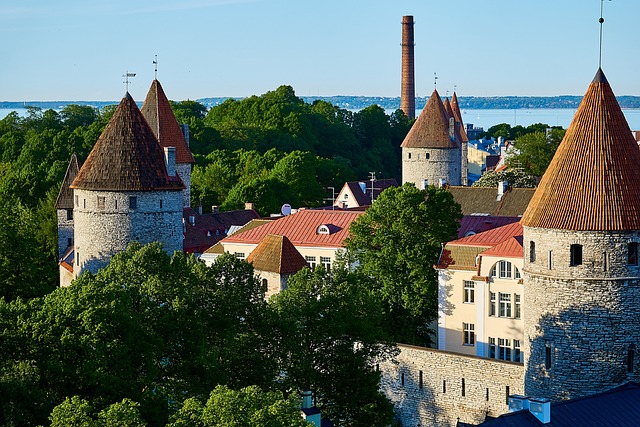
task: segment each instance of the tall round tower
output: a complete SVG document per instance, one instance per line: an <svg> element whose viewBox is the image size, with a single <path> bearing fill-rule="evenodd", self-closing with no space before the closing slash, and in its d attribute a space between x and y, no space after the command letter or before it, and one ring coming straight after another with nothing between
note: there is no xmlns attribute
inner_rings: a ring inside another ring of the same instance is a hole
<svg viewBox="0 0 640 427"><path fill-rule="evenodd" d="M145 244L159 240L168 254L182 250L182 191L184 186L176 171L175 161L176 153L173 147L162 149L149 126L128 92L123 99L70 186L73 190L75 253L73 277L77 277L85 270L94 272L107 265L113 255L125 249L129 243L135 241Z"/></svg>
<svg viewBox="0 0 640 427"><path fill-rule="evenodd" d="M628 380L639 381L636 346L640 343L640 268L638 262L638 249L640 238L640 152L607 80L602 71L598 70L567 132L530 203L521 221L523 228L523 245L525 250L523 315L525 327L524 351L526 359L525 394L557 400L577 397L605 390Z"/></svg>
<svg viewBox="0 0 640 427"><path fill-rule="evenodd" d="M183 131L178 123L172 110L167 97L159 81L154 79L148 92L144 103L141 109L142 113L158 141L162 147L175 147L176 155L176 170L185 185L183 192L183 207L191 207L190 194L190 185L191 169L192 165L195 161L191 152Z"/></svg>
<svg viewBox="0 0 640 427"><path fill-rule="evenodd" d="M407 117L411 120L415 118L415 87L414 42L414 25L413 16L408 15L402 17L402 68L401 91L401 108Z"/></svg>
<svg viewBox="0 0 640 427"><path fill-rule="evenodd" d="M401 145L402 149L402 182L412 182L419 188L424 188L425 184L432 185L439 185L443 182L452 185L461 185L461 150L459 145L456 141L455 120L449 120L442 101L437 91L435 89L417 120L413 125Z"/></svg>

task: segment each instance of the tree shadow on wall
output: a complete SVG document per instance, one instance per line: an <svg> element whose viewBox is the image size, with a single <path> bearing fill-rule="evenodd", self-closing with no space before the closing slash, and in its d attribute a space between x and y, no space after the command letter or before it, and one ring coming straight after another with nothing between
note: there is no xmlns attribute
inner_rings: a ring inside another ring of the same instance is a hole
<svg viewBox="0 0 640 427"><path fill-rule="evenodd" d="M585 305L573 307L556 314L548 314L542 317L536 327L536 338L530 341L530 349L526 364L527 373L526 377L525 392L532 397L546 397L555 401L569 399L604 391L632 379L637 380L629 369L635 370L636 358L634 349L638 342L638 324L640 320L638 310L615 303L608 308L601 305Z"/></svg>

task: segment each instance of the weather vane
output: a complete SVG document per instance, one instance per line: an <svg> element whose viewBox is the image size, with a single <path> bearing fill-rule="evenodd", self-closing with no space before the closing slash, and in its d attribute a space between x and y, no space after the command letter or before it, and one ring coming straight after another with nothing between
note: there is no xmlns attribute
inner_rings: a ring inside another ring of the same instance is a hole
<svg viewBox="0 0 640 427"><path fill-rule="evenodd" d="M437 78L438 80L437 74L438 73L434 72L434 89L437 89Z"/></svg>
<svg viewBox="0 0 640 427"><path fill-rule="evenodd" d="M604 21L603 14L603 9L605 0L601 0L601 11L599 21L600 25L599 44L599 68L601 68L602 64L602 56L603 34L603 25Z"/></svg>
<svg viewBox="0 0 640 427"><path fill-rule="evenodd" d="M126 78L124 82L126 86L126 92L128 92L129 78L131 77L135 77L136 75L136 73L131 73L127 70L125 74L122 77Z"/></svg>
<svg viewBox="0 0 640 427"><path fill-rule="evenodd" d="M156 54L153 62L154 66L154 79L157 80L158 63L157 56Z"/></svg>
<svg viewBox="0 0 640 427"><path fill-rule="evenodd" d="M456 92L457 85L455 85L454 83L453 89L454 95Z"/></svg>

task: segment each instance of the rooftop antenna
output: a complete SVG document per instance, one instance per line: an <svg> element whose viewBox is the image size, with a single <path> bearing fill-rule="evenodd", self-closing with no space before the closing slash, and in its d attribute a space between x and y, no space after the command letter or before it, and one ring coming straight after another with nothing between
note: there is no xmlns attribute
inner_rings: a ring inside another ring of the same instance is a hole
<svg viewBox="0 0 640 427"><path fill-rule="evenodd" d="M604 21L603 14L604 1L606 0L601 0L601 11L599 21L600 25L599 42L599 68L601 68L602 64L602 55L603 33L603 25Z"/></svg>
<svg viewBox="0 0 640 427"><path fill-rule="evenodd" d="M131 73L127 70L125 74L121 77L124 77L125 79L124 83L126 84L126 92L128 93L129 78L131 77L135 77L136 75L136 73Z"/></svg>
<svg viewBox="0 0 640 427"><path fill-rule="evenodd" d="M154 79L157 80L158 63L157 56L156 54L153 62L154 66Z"/></svg>

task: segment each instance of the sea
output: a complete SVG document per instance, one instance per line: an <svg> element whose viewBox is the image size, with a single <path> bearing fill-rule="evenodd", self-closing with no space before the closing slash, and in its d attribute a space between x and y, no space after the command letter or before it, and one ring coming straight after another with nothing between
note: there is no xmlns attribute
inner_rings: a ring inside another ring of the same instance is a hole
<svg viewBox="0 0 640 427"><path fill-rule="evenodd" d="M564 128L568 127L577 109L517 109L513 110L503 109L462 109L462 114L463 122L486 130L492 126L503 123L507 123L513 126L520 125L525 127L537 123L542 123L552 126L560 126ZM640 109L622 109L631 130L640 130ZM26 109L0 109L0 120L12 111L17 111L19 115L24 116L26 113ZM395 110L386 110L386 114L391 114ZM416 110L416 115L420 114L420 110Z"/></svg>

